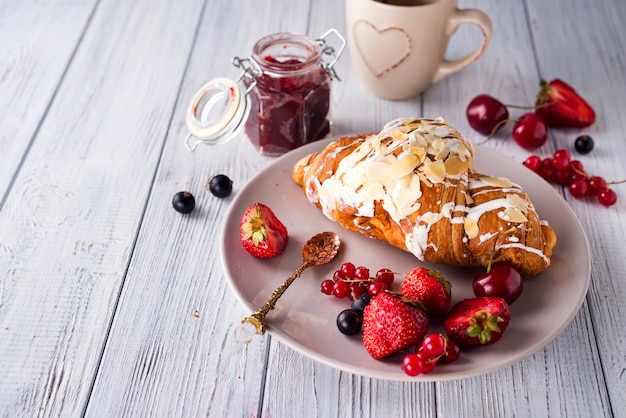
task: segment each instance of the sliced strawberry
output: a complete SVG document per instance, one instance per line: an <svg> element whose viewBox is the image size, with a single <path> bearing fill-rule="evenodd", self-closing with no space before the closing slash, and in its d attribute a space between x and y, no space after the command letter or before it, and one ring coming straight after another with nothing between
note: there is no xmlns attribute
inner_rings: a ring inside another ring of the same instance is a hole
<svg viewBox="0 0 626 418"><path fill-rule="evenodd" d="M401 292L406 298L418 301L422 303L426 310L427 314L435 316L444 314L450 306L451 300L451 284L437 270L431 270L421 267L417 267L410 271L406 276L402 284Z"/></svg>
<svg viewBox="0 0 626 418"><path fill-rule="evenodd" d="M585 127L594 123L596 115L593 109L571 86L559 79L555 79L549 82L541 79L540 86L541 88L537 96L536 106L540 106L535 110L549 127Z"/></svg>
<svg viewBox="0 0 626 418"><path fill-rule="evenodd" d="M381 359L411 346L416 345L422 340L428 329L428 319L424 311L404 302L400 298L389 293L383 292L373 297L364 310L363 325L363 340L365 348L374 359Z"/></svg>
<svg viewBox="0 0 626 418"><path fill-rule="evenodd" d="M260 203L255 203L246 209L240 221L240 236L243 247L252 255L259 258L269 258L281 255L288 243L288 233L286 228L269 207Z"/></svg>
<svg viewBox="0 0 626 418"><path fill-rule="evenodd" d="M493 344L501 338L510 321L510 310L508 305L504 299L495 297L478 297L463 300L456 304L451 310L444 322L444 327L448 337L456 343L459 347L464 348Z"/></svg>

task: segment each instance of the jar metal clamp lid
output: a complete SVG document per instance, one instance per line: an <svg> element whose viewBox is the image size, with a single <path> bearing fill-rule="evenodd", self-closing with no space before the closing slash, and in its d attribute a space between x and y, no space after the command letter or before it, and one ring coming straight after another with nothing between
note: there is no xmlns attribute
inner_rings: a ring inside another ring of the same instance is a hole
<svg viewBox="0 0 626 418"><path fill-rule="evenodd" d="M263 75L263 71L255 60L250 57L244 58L234 57L232 63L236 67L242 69L242 73L236 81L226 77L218 77L207 82L195 93L187 109L186 116L186 123L189 133L186 137L184 145L192 152L199 144L212 145L223 144L236 136L244 126L250 112L250 101L248 96L250 92L256 85L256 79ZM347 42L345 38L335 29L331 28L316 40L323 55L332 57L330 62L322 61L321 65L331 79L338 79L334 66L344 50ZM325 41L331 34L339 37L340 43L337 50ZM244 79L249 82L248 88L243 83Z"/></svg>

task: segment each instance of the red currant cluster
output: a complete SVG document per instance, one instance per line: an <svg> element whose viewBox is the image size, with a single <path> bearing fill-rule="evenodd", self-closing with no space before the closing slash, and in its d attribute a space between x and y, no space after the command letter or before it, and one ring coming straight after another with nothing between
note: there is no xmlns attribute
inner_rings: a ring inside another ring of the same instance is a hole
<svg viewBox="0 0 626 418"><path fill-rule="evenodd" d="M357 267L352 263L346 261L333 275L333 279L328 279L321 282L321 292L327 295L333 295L338 298L349 298L351 301L364 294L374 296L390 288L394 280L394 273L387 269L379 269L374 278L370 277L370 272L368 268L361 266Z"/></svg>
<svg viewBox="0 0 626 418"><path fill-rule="evenodd" d="M457 344L443 336L442 334L433 333L425 336L421 344L417 349L415 353L411 353L404 356L402 363L402 367L405 373L409 376L416 376L420 374L426 374L432 371L437 364L446 364L457 360L460 354L460 349Z"/></svg>
<svg viewBox="0 0 626 418"><path fill-rule="evenodd" d="M595 197L599 203L607 207L614 205L617 200L617 196L616 192L608 187L609 184L616 184L621 182L608 183L603 177L597 176L593 176L585 172L583 165L579 160L572 160L568 151L564 149L560 149L554 152L553 157L542 158L537 155L531 155L524 162L525 166L538 174L547 181L556 184L567 186L570 194L576 198L591 197Z"/></svg>

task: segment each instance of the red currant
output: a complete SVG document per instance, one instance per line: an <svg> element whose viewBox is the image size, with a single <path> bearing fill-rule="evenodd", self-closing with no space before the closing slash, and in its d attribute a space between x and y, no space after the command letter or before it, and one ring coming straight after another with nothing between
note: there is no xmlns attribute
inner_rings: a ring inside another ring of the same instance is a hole
<svg viewBox="0 0 626 418"><path fill-rule="evenodd" d="M421 349L432 358L440 356L444 352L446 345L446 339L440 334L433 333L425 336L421 344Z"/></svg>
<svg viewBox="0 0 626 418"><path fill-rule="evenodd" d="M538 168L537 173L545 180L551 183L554 179L556 171L552 165L550 158L546 158L541 161Z"/></svg>
<svg viewBox="0 0 626 418"><path fill-rule="evenodd" d="M569 151L565 149L559 149L555 151L553 155L553 158L558 159L565 159L569 163L571 157Z"/></svg>
<svg viewBox="0 0 626 418"><path fill-rule="evenodd" d="M368 287L368 293L370 296L374 296L387 290L387 285L384 283L379 281L375 281L371 283L370 283Z"/></svg>
<svg viewBox="0 0 626 418"><path fill-rule="evenodd" d="M363 285L360 283L355 282L350 284L350 299L352 300L356 299L359 296L367 293L367 287Z"/></svg>
<svg viewBox="0 0 626 418"><path fill-rule="evenodd" d="M421 373L426 374L432 371L434 368L436 364L436 360L424 351L418 351L415 355L422 361Z"/></svg>
<svg viewBox="0 0 626 418"><path fill-rule="evenodd" d="M357 268L356 267L353 277L363 281L368 280L370 276L369 269L365 267L361 266Z"/></svg>
<svg viewBox="0 0 626 418"><path fill-rule="evenodd" d="M613 205L617 202L617 194L611 189L607 188L598 193L598 202L607 207L609 207Z"/></svg>
<svg viewBox="0 0 626 418"><path fill-rule="evenodd" d="M484 135L488 135L496 131L493 129L499 128L504 120L508 119L509 115L507 107L498 100L491 96L486 94L480 94L470 101L466 110L466 116L471 127Z"/></svg>
<svg viewBox="0 0 626 418"><path fill-rule="evenodd" d="M348 283L342 281L338 281L333 283L333 294L338 298L343 298L347 297L350 293L350 287Z"/></svg>
<svg viewBox="0 0 626 418"><path fill-rule="evenodd" d="M569 185L569 191L572 196L576 198L581 198L587 195L587 184L585 180L581 179L582 180L577 180L573 182Z"/></svg>
<svg viewBox="0 0 626 418"><path fill-rule="evenodd" d="M570 161L569 158L570 157L566 158L562 156L556 156L552 158L552 164L554 168L558 171L566 170L569 166Z"/></svg>
<svg viewBox="0 0 626 418"><path fill-rule="evenodd" d="M341 271L343 275L341 276L344 278L349 278L354 277L355 272L356 268L352 263L348 262L341 265L340 270Z"/></svg>
<svg viewBox="0 0 626 418"><path fill-rule="evenodd" d="M402 367L405 373L409 376L417 376L421 373L422 367L422 360L415 354L411 353L404 356L402 363Z"/></svg>
<svg viewBox="0 0 626 418"><path fill-rule="evenodd" d="M393 283L394 279L394 273L390 270L385 268L378 271L377 270L376 276L375 276L377 280L382 282L386 284L388 288L389 286L390 288Z"/></svg>
<svg viewBox="0 0 626 418"><path fill-rule="evenodd" d="M531 155L525 160L523 164L532 171L537 172L540 164L541 162L541 157L540 157L536 155Z"/></svg>
<svg viewBox="0 0 626 418"><path fill-rule="evenodd" d="M446 364L456 361L460 355L460 348L455 342L451 340L446 340L446 350L443 356L440 356L439 363Z"/></svg>
<svg viewBox="0 0 626 418"><path fill-rule="evenodd" d="M608 186L606 181L603 177L597 176L592 176L586 178L588 189L588 195L593 196L598 195L601 191L606 190Z"/></svg>
<svg viewBox="0 0 626 418"><path fill-rule="evenodd" d="M514 140L522 147L530 150L535 149L543 145L547 140L547 128L545 122L535 113L526 113L520 117L514 126L512 134Z"/></svg>
<svg viewBox="0 0 626 418"><path fill-rule="evenodd" d="M335 282L332 280L328 279L321 282L321 292L324 294L329 295L333 294L333 287Z"/></svg>

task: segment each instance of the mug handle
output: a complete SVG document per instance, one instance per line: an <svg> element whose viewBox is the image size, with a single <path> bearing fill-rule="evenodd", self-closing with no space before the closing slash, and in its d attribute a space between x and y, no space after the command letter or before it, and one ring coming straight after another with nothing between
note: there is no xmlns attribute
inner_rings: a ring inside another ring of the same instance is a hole
<svg viewBox="0 0 626 418"><path fill-rule="evenodd" d="M492 33L492 25L491 21L487 15L481 11L474 9L458 9L450 20L446 31L448 36L451 36L462 23L472 23L477 25L481 30L483 34L483 39L479 48L463 57L453 61L444 60L441 64L434 76L432 82L433 84L454 73L466 67L479 58L485 51L491 39Z"/></svg>

